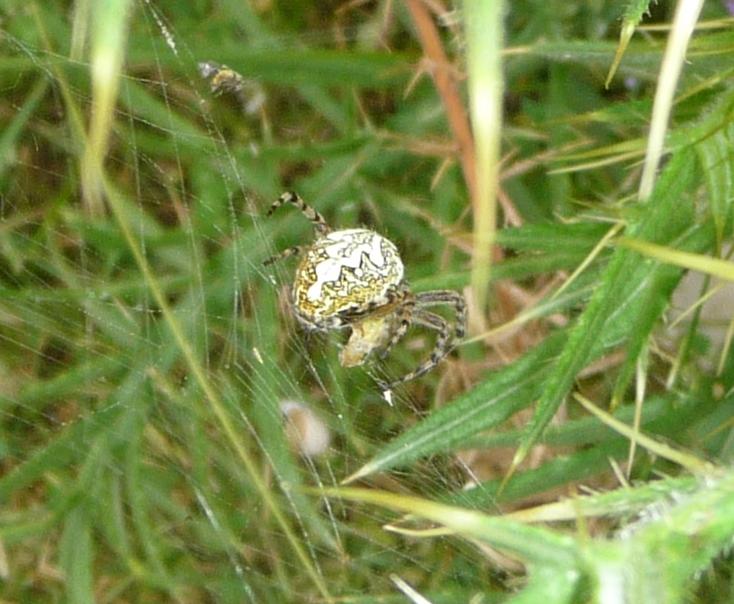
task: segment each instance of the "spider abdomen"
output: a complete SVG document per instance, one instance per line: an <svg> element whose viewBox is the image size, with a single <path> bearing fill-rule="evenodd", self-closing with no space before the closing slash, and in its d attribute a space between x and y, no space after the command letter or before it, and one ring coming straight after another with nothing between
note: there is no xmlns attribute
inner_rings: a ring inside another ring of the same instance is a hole
<svg viewBox="0 0 734 604"><path fill-rule="evenodd" d="M307 250L297 270L292 291L294 307L299 319L311 327L328 328L345 324L350 316L354 317L367 313L388 303L403 281L404 268L396 246L386 238L369 229L346 229L331 232L316 240Z"/></svg>

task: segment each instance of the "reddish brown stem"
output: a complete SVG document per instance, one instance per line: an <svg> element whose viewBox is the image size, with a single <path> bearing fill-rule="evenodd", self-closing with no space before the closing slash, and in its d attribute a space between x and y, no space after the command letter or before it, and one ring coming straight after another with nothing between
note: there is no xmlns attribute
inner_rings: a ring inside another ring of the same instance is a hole
<svg viewBox="0 0 734 604"><path fill-rule="evenodd" d="M473 204L475 200L476 185L474 151L474 144L469 121L455 82L452 76L453 68L444 51L442 43L432 17L422 0L405 0L409 9L417 30L424 53L430 63L430 72L445 109L448 121L458 146L459 155L466 183Z"/></svg>

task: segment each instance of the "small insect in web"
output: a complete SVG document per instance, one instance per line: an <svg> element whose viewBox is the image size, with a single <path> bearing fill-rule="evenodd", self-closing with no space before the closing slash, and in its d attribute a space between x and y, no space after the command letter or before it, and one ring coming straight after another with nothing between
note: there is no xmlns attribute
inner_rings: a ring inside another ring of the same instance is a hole
<svg viewBox="0 0 734 604"><path fill-rule="evenodd" d="M317 237L310 245L290 247L265 261L265 265L293 256L301 256L291 289L292 303L296 318L306 329L324 331L351 328L350 337L340 353L340 362L344 367L361 366L374 351L384 358L392 347L401 340L413 323L437 332L437 340L429 357L413 370L389 383L379 382L383 391L388 392L395 386L420 377L433 369L453 348L457 340L464 336L466 321L466 305L462 295L452 290L435 290L413 294L404 277L404 267L396 246L390 241L374 231L362 228L332 230L319 212L304 202L296 193L288 192L281 195L271 206L268 217L284 204L293 204L313 225ZM453 308L455 315L453 324L427 308L446 304Z"/></svg>
<svg viewBox="0 0 734 604"><path fill-rule="evenodd" d="M209 81L211 90L216 95L231 93L238 99L244 112L249 115L255 114L264 106L266 99L265 91L256 81L244 78L241 74L225 65L210 61L197 63L201 77Z"/></svg>

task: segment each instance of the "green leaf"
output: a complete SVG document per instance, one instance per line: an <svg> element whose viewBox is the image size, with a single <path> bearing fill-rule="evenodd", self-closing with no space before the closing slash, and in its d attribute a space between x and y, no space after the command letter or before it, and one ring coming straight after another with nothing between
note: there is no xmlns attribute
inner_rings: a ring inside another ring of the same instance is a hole
<svg viewBox="0 0 734 604"><path fill-rule="evenodd" d="M575 481L582 481L610 469L610 459L621 459L626 455L629 448L628 441L618 438L585 450L581 450L569 455L558 454L536 468L516 473L510 482L503 486L503 479L499 478L483 482L470 489L452 495L449 501L469 508L482 509L495 504L511 502L546 492Z"/></svg>
<svg viewBox="0 0 734 604"><path fill-rule="evenodd" d="M15 114L10 122L3 127L3 131L0 135L0 181L4 178L7 170L16 160L16 147L19 138L25 126L47 91L49 86L49 81L45 77L36 84L23 105Z"/></svg>
<svg viewBox="0 0 734 604"><path fill-rule="evenodd" d="M474 511L442 504L416 497L393 494L388 492L356 488L328 488L313 492L325 496L379 505L408 513L440 523L466 537L479 540L501 549L530 564L540 564L556 568L575 568L579 561L579 552L573 538L538 527L535 527Z"/></svg>
<svg viewBox="0 0 734 604"><path fill-rule="evenodd" d="M623 537L615 540L595 542L588 550L587 564L597 579L597 593L603 593L615 588L625 602L636 604L653 601L679 603L690 601L690 579L704 571L716 557L731 548L731 536L734 531L734 475L730 472L717 476L711 475L699 481L693 491L687 486L680 490L670 490L669 497L651 505L638 523L626 531Z"/></svg>
<svg viewBox="0 0 734 604"><path fill-rule="evenodd" d="M640 295L636 306L637 312L633 313L630 321L631 327L627 343L625 360L619 372L611 400L615 403L621 400L635 371L638 359L649 338L652 331L657 324L668 305L670 298L682 275L682 270L669 265L660 265L651 275L649 285Z"/></svg>
<svg viewBox="0 0 734 604"><path fill-rule="evenodd" d="M437 410L424 420L386 445L366 464L345 481L351 481L375 472L405 465L425 455L453 449L472 435L497 425L521 409L527 406L540 391L543 380L553 369L553 361L567 337L563 331L550 336L532 351L514 363L494 373L470 391L449 404Z"/></svg>
<svg viewBox="0 0 734 604"><path fill-rule="evenodd" d="M732 148L734 133L734 126L730 125L726 128L718 131L697 145L696 149L704 177L708 194L709 205L716 232L717 249L720 249L725 236L725 228L732 223L732 205L734 201L734 179L733 166L734 156L732 152Z"/></svg>
<svg viewBox="0 0 734 604"><path fill-rule="evenodd" d="M370 88L382 88L404 83L408 80L414 67L411 58L396 52L345 52L331 49L301 48L296 52L291 48L254 49L240 44L224 43L217 47L215 60L229 66L248 78L255 78L261 82L289 86L304 84L317 84L321 86L366 86ZM170 59L170 54L165 51L165 43L157 43L154 52L150 50L151 44L131 45L131 61L134 67L140 69L154 66L163 57ZM194 55L206 60L212 57L207 49L196 49Z"/></svg>
<svg viewBox="0 0 734 604"><path fill-rule="evenodd" d="M586 255L609 230L609 225L602 222L577 222L575 223L545 223L528 224L521 227L501 229L497 234L497 244L519 251L529 251L562 253Z"/></svg>
<svg viewBox="0 0 734 604"><path fill-rule="evenodd" d="M526 435L513 462L513 467L519 463L538 440L568 393L577 375L594 356L593 351L598 348L600 334L612 327L607 322L624 304L629 304L625 319L629 321L629 312L638 313L634 298L640 285L653 273L655 267L652 263L641 267L638 259L627 251L617 249L601 278L599 285L588 305L572 328L567 342L554 368L554 372L547 381ZM669 164L661 177L650 201L636 221L629 228L629 232L645 234L646 238L666 240L682 228L681 219L685 222L691 214L690 206L680 207L682 194L691 186L694 174L690 152L680 152ZM626 336L630 325L622 326L622 337Z"/></svg>
<svg viewBox="0 0 734 604"><path fill-rule="evenodd" d="M64 580L68 601L80 604L95 604L93 565L93 543L88 513L82 505L67 515L60 543L60 563L64 573Z"/></svg>
<svg viewBox="0 0 734 604"><path fill-rule="evenodd" d="M651 0L630 0L625 8L618 47L611 67L604 85L607 89L613 77L636 28L642 18L643 14L648 10Z"/></svg>
<svg viewBox="0 0 734 604"><path fill-rule="evenodd" d="M78 458L85 449L83 444L87 438L111 429L124 410L122 406L117 404L111 404L107 408L102 409L86 420L81 420L68 427L55 438L47 443L41 448L37 448L27 460L16 466L0 479L0 500L6 500L13 493L29 485L44 474L69 464Z"/></svg>
<svg viewBox="0 0 734 604"><path fill-rule="evenodd" d="M544 435L544 444L548 446L578 446L594 444L601 444L618 436L606 426L593 417L586 415L576 418L570 419L558 425L553 424L549 426ZM462 448L473 449L489 449L501 447L514 447L520 442L525 432L522 428L518 428L486 434L481 434L469 439L463 444ZM641 411L641 421L643 426L656 420L663 416L669 416L671 407L675 402L676 398L671 395L661 397L648 397ZM631 423L636 412L635 405L622 405L615 410L614 415L617 419L626 423Z"/></svg>
<svg viewBox="0 0 734 604"><path fill-rule="evenodd" d="M520 510L510 513L512 518L529 522L571 521L580 518L605 517L622 519L637 514L645 508L657 505L663 506L676 497L688 496L696 491L700 484L699 479L692 476L683 476L653 481L632 486L627 486L608 491L580 497L571 497L534 507Z"/></svg>

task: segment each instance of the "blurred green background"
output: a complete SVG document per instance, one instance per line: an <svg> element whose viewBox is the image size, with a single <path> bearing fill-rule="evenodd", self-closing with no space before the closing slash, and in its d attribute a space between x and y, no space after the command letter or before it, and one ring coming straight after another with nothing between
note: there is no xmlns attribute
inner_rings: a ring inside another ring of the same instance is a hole
<svg viewBox="0 0 734 604"><path fill-rule="evenodd" d="M734 195L732 144L734 31L728 2L705 2L678 85L656 187L647 201L637 195L660 66L676 2L508 1L500 21L478 25L504 29L499 228L488 311L474 305L469 273L475 219L454 121L468 120L466 11L473 2L310 2L195 0L190 2L5 0L0 6L0 592L2 602L728 602L734 595L730 552L734 527L733 425L732 296L726 297ZM424 378L396 390L392 406L382 398L374 380L403 375L429 354L435 336L417 327L383 360L350 370L338 366L340 334L305 334L289 313L288 288L295 264L261 265L276 250L313 240L310 226L293 208L264 219L270 203L285 190L296 190L338 227L368 226L397 243L414 291L448 288L464 292L470 303L470 335L453 356ZM690 280L675 260L661 262L615 244L622 230L627 237L703 256L703 271L725 277ZM213 91L197 65L208 60L227 65L246 79L242 91ZM350 476L362 486L391 493L387 500L368 503L366 493L318 494ZM608 88L604 86L623 27L636 31ZM422 14L450 63L442 69L417 25ZM458 104L448 105L431 75L446 69ZM478 512L465 518L453 507L423 508L406 495ZM630 428L621 427L578 402L583 396ZM415 512L405 519L382 506ZM422 532L443 524L456 532Z"/></svg>

